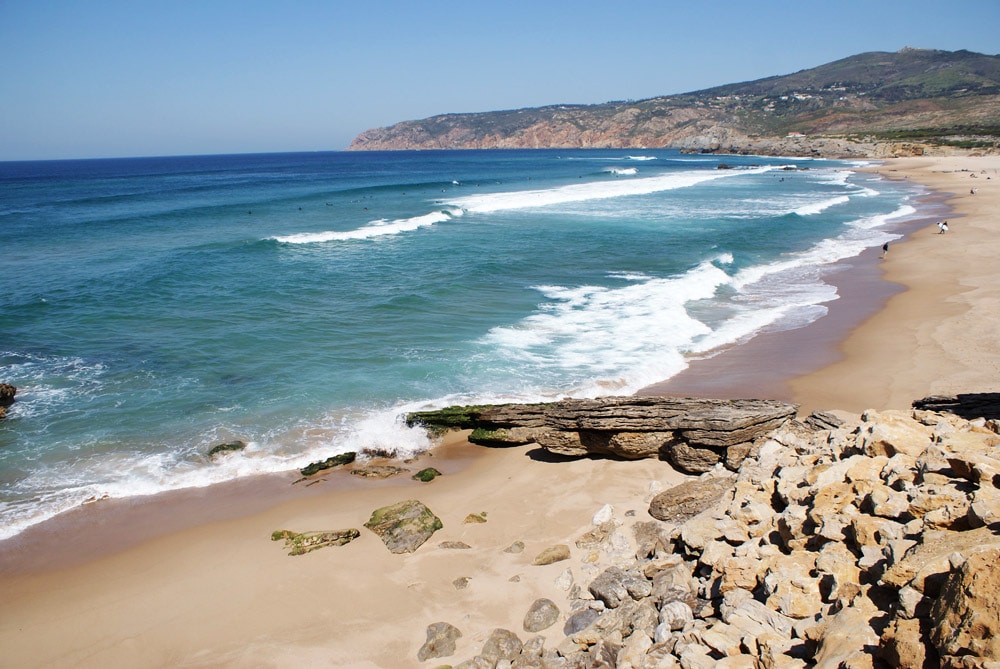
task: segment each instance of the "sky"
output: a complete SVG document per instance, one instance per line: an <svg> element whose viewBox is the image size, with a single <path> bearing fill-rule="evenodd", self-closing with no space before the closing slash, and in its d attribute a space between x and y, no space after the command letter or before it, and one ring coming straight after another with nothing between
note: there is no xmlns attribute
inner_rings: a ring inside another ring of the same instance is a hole
<svg viewBox="0 0 1000 669"><path fill-rule="evenodd" d="M711 0L629 0L622 2L582 0L285 0L0 0L0 160L15 160L340 150L365 129L441 114L650 98L795 72L867 51L896 51L904 47L1000 53L1000 0Z"/></svg>

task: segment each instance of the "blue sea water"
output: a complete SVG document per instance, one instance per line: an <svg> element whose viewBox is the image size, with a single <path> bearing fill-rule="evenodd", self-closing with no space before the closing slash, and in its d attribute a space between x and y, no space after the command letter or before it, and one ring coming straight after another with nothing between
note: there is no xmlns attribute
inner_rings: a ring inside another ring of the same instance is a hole
<svg viewBox="0 0 1000 669"><path fill-rule="evenodd" d="M630 393L680 372L691 357L767 330L802 326L822 316L837 291L823 279L834 263L898 237L897 225L914 214L914 187L855 170L859 164L816 160L682 155L673 151L539 151L344 152L0 163L0 380L20 387L16 402L0 426L0 539L90 499L139 495L295 468L342 451L374 449L408 455L431 446L425 434L401 424L405 411L454 404ZM210 446L237 438L249 443L244 452L209 460Z"/></svg>

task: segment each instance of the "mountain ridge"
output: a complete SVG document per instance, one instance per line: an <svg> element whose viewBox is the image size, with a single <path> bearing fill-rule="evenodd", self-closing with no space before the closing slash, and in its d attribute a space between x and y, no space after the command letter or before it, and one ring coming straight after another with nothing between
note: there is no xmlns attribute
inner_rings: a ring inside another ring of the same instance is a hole
<svg viewBox="0 0 1000 669"><path fill-rule="evenodd" d="M996 153L1000 136L1000 55L905 48L897 52L867 52L796 72L674 95L588 105L566 104L486 112L437 115L364 131L353 140L348 150L538 148L674 148L692 152L869 157L916 154L961 148Z"/></svg>

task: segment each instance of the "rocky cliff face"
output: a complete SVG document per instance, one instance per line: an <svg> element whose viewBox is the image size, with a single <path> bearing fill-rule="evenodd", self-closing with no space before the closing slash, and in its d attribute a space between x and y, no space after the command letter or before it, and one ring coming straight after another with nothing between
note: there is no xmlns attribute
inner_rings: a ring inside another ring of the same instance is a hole
<svg viewBox="0 0 1000 669"><path fill-rule="evenodd" d="M881 157L919 153L931 146L962 144L995 151L1000 127L1000 57L962 52L904 50L895 54L863 54L799 73L685 94L632 102L614 102L596 105L565 105L472 114L447 114L364 131L351 144L349 150L592 148L674 148L693 152L843 157ZM920 130L917 143L899 140L899 130ZM927 141L929 128L936 141Z"/></svg>

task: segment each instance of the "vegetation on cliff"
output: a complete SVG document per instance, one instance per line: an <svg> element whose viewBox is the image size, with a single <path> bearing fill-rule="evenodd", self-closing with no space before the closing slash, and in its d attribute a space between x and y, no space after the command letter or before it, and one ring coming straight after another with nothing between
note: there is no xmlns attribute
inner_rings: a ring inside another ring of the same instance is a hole
<svg viewBox="0 0 1000 669"><path fill-rule="evenodd" d="M875 146L891 143L916 143L922 146L953 146L991 150L1000 148L1000 56L908 48L895 53L864 53L796 73L676 95L591 105L564 105L468 114L446 114L365 131L350 144L351 150L510 148L619 148L664 147L706 152L809 154L794 143L804 137L834 141L823 146L823 153L839 155L872 154Z"/></svg>

